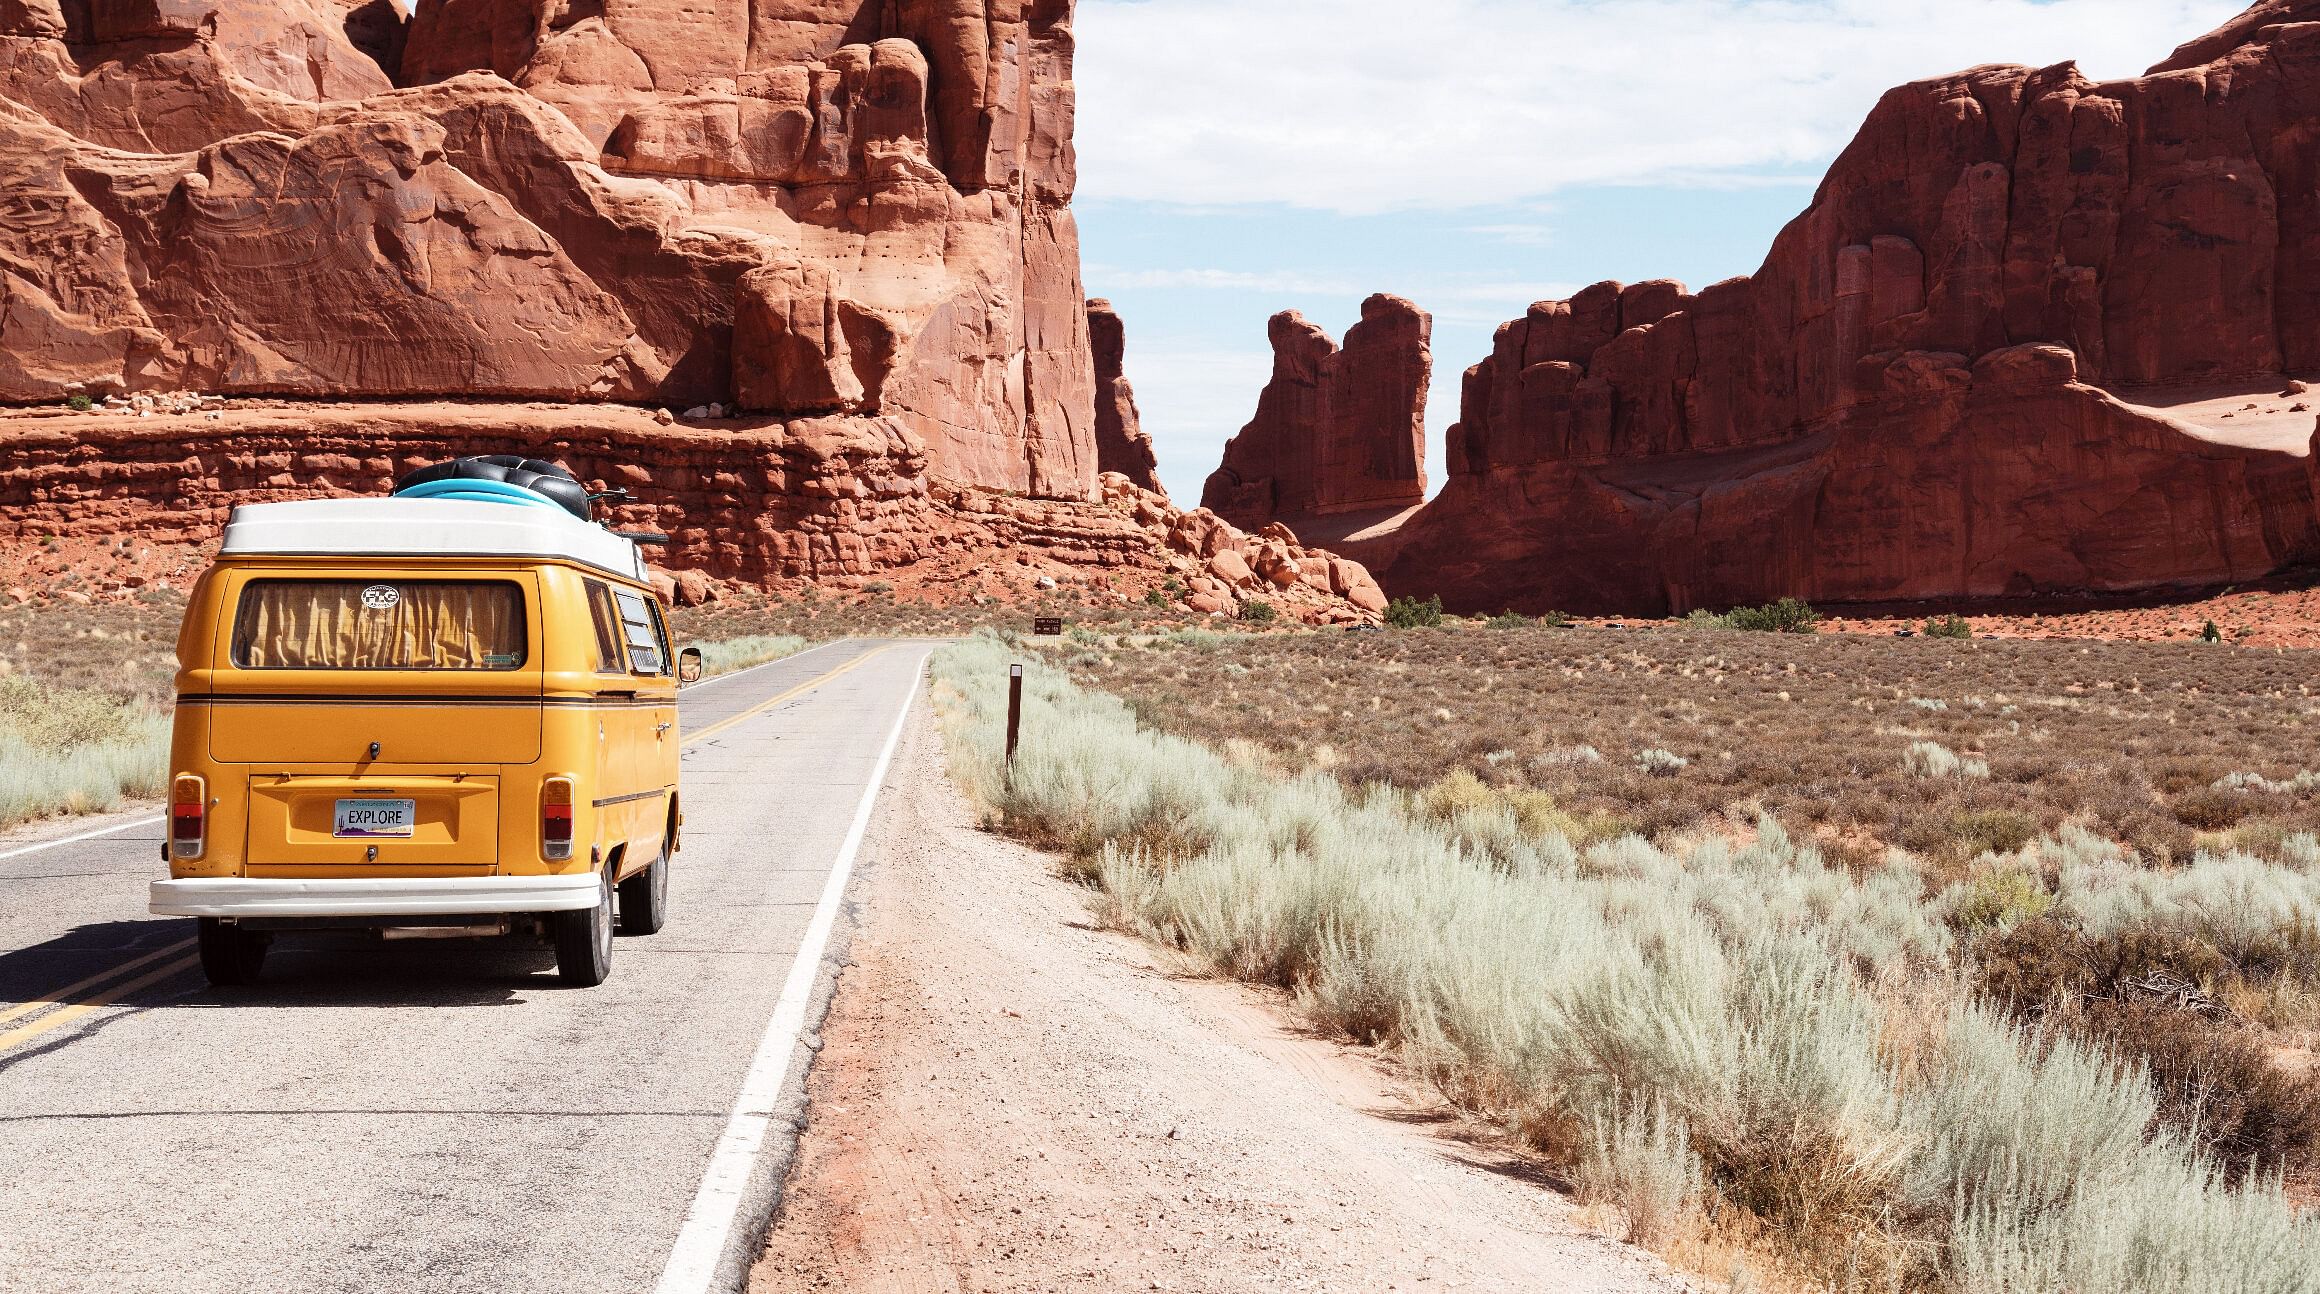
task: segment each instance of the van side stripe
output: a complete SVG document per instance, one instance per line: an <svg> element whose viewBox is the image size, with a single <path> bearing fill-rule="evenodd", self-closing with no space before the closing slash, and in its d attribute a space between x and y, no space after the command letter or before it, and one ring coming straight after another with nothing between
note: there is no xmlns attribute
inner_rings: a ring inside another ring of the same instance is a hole
<svg viewBox="0 0 2320 1294"><path fill-rule="evenodd" d="M603 799L593 800L590 805L594 808L602 808L642 800L663 797L669 793L670 788L667 787Z"/></svg>

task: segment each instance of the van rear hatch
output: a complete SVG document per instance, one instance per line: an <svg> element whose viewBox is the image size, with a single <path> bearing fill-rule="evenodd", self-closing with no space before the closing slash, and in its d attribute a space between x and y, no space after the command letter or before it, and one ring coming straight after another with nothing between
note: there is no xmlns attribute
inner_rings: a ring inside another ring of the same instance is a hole
<svg viewBox="0 0 2320 1294"><path fill-rule="evenodd" d="M492 868L498 860L498 765L536 763L542 750L542 691L536 585L529 572L451 578L398 569L356 579L253 572L238 583L207 693L211 754L216 761L250 766L247 862L254 872L344 866Z"/></svg>
<svg viewBox="0 0 2320 1294"><path fill-rule="evenodd" d="M498 861L498 778L493 776L377 773L348 777L321 775L257 775L251 780L247 863L254 874L282 874L282 870L387 863L394 867L493 869Z"/></svg>
<svg viewBox="0 0 2320 1294"><path fill-rule="evenodd" d="M234 592L235 610L223 632L231 635L210 692L212 757L221 762L283 767L312 764L453 765L461 767L532 762L540 757L542 673L533 647L536 594L528 572L489 578L431 578L397 572L368 578L245 577Z"/></svg>

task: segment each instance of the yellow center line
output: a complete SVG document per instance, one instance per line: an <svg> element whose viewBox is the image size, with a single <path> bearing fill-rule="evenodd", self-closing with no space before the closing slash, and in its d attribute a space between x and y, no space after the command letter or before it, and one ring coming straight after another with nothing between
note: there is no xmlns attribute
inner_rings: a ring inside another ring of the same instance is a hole
<svg viewBox="0 0 2320 1294"><path fill-rule="evenodd" d="M890 647L880 646L852 659L844 664L689 736L684 739L682 745L688 748L727 730L803 693L819 687L865 663Z"/></svg>
<svg viewBox="0 0 2320 1294"><path fill-rule="evenodd" d="M41 995L0 1012L0 1024L66 1002L72 995L160 958L181 952L193 946L193 939L185 939L158 949L126 962L118 964L80 981Z"/></svg>
<svg viewBox="0 0 2320 1294"><path fill-rule="evenodd" d="M65 1024L98 1010L142 988L190 969L198 964L198 957L189 956L167 964L158 969L82 1002L64 1007L30 1023L0 1034L0 1053L4 1053Z"/></svg>

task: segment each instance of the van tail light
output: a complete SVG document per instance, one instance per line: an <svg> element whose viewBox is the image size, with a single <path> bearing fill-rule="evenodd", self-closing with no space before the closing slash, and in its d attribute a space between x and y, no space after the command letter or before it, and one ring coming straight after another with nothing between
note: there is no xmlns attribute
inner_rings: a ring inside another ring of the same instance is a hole
<svg viewBox="0 0 2320 1294"><path fill-rule="evenodd" d="M573 782L571 778L559 776L546 779L543 784L541 802L541 833L543 857L550 860L564 860L573 857Z"/></svg>
<svg viewBox="0 0 2320 1294"><path fill-rule="evenodd" d="M207 797L205 779L196 775L185 774L174 777L172 785L170 823L170 850L173 857L181 859L195 859L203 855L205 842Z"/></svg>

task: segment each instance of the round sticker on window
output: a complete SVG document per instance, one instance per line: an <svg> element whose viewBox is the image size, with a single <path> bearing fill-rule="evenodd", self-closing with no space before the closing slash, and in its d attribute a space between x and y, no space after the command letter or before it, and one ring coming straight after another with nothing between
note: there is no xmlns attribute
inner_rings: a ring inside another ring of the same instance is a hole
<svg viewBox="0 0 2320 1294"><path fill-rule="evenodd" d="M392 586L381 584L366 587L362 593L362 603L366 609L378 611L390 610L398 605L400 598L399 591Z"/></svg>

